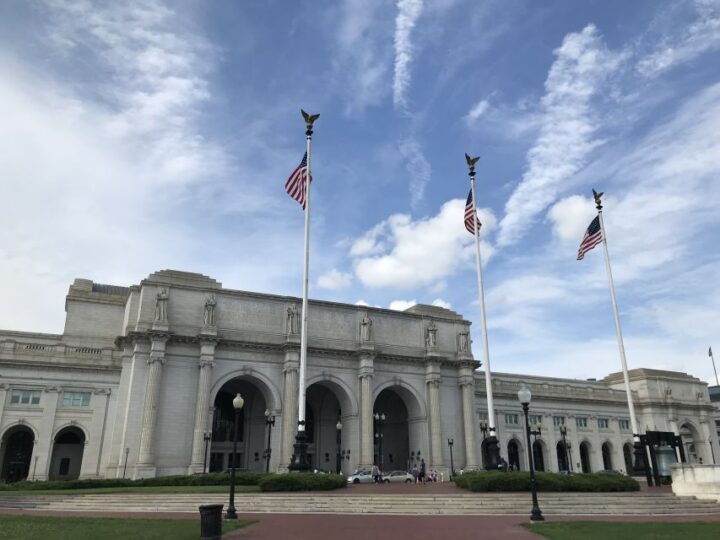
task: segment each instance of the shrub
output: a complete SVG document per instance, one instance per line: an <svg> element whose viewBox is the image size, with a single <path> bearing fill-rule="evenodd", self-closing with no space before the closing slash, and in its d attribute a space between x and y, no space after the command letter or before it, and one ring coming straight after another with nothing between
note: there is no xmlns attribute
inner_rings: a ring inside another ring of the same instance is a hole
<svg viewBox="0 0 720 540"><path fill-rule="evenodd" d="M276 474L260 479L259 484L261 491L273 492L286 491L317 491L338 489L346 486L346 481L345 477L335 474L317 474L295 473L288 473L286 474Z"/></svg>
<svg viewBox="0 0 720 540"><path fill-rule="evenodd" d="M600 474L589 474L567 475L543 472L537 472L536 477L538 491L547 492L605 492L638 491L640 487L637 481L630 477ZM530 472L494 472L471 472L454 478L455 483L460 487L475 492L506 492L527 491L531 490Z"/></svg>

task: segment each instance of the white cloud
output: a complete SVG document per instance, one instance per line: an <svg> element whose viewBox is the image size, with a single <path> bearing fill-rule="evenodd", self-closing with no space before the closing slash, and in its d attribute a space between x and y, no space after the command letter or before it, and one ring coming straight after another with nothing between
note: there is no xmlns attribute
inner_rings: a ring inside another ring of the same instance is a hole
<svg viewBox="0 0 720 540"><path fill-rule="evenodd" d="M585 165L589 154L602 142L595 137L598 121L593 114L591 101L601 87L607 76L615 70L622 56L608 51L594 25L589 25L580 32L568 34L555 52L556 56L545 83L546 93L542 100L543 116L539 136L527 155L527 166L520 183L515 189L505 206L506 214L501 221L498 242L502 246L511 244L519 239L535 218L548 204L552 203L567 181Z"/></svg>
<svg viewBox="0 0 720 540"><path fill-rule="evenodd" d="M720 49L720 2L716 0L696 0L694 4L697 12L697 18L689 26L681 26L680 35L672 36L666 36L657 46L655 51L639 60L637 64L637 69L640 74L650 77L656 76L680 64L687 62L708 51ZM677 32L678 25L672 24L672 30Z"/></svg>
<svg viewBox="0 0 720 540"><path fill-rule="evenodd" d="M400 311L404 311L417 304L416 300L394 300L389 304L388 309Z"/></svg>
<svg viewBox="0 0 720 540"><path fill-rule="evenodd" d="M369 304L365 301L361 299L361 300L356 301L354 305L359 306L369 306Z"/></svg>
<svg viewBox="0 0 720 540"><path fill-rule="evenodd" d="M407 104L406 93L410 84L411 76L409 67L412 60L413 47L411 40L411 33L422 11L423 5L423 0L397 0L398 13L395 20L395 28L394 43L395 55L393 89L393 101L396 108L404 108Z"/></svg>
<svg viewBox="0 0 720 540"><path fill-rule="evenodd" d="M489 107L489 102L485 98L477 103L472 107L464 118L466 123L470 126L487 111Z"/></svg>
<svg viewBox="0 0 720 540"><path fill-rule="evenodd" d="M551 207L548 213L548 218L552 222L554 234L563 241L575 241L579 245L585 231L590 222L597 213L594 202L591 198L587 198L577 195L573 195L560 200Z"/></svg>
<svg viewBox="0 0 720 540"><path fill-rule="evenodd" d="M448 302L440 298L436 298L432 303L433 306L441 307L449 310L452 309L451 304Z"/></svg>
<svg viewBox="0 0 720 540"><path fill-rule="evenodd" d="M473 240L463 226L463 219L465 202L461 199L453 199L443 204L437 215L415 221L407 214L394 214L374 228L375 245L384 245L383 250L374 255L358 257L355 262L355 274L365 286L376 287L411 288L417 286L434 285L455 272L473 258ZM481 234L486 235L492 230L497 220L489 209L480 209L479 213L483 226ZM484 262L492 256L492 248L483 240L482 246Z"/></svg>
<svg viewBox="0 0 720 540"><path fill-rule="evenodd" d="M405 161L405 166L410 178L409 188L411 199L411 207L415 208L417 204L421 201L424 195L425 188L431 179L432 169L430 164L424 155L418 141L412 138L408 138L400 143L399 148L401 154Z"/></svg>
<svg viewBox="0 0 720 540"><path fill-rule="evenodd" d="M318 278L318 287L333 290L338 290L349 286L352 282L352 274L338 271L337 269L333 268Z"/></svg>

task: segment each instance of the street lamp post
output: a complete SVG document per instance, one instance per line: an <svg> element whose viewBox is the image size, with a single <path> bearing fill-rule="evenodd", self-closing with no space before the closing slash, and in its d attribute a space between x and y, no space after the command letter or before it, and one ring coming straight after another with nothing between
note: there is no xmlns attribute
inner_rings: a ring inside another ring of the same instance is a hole
<svg viewBox="0 0 720 540"><path fill-rule="evenodd" d="M236 509L234 504L235 492L235 472L237 465L237 441L238 435L237 430L239 422L238 421L240 415L244 404L244 400L238 392L232 402L234 411L233 439L232 467L230 477L230 495L229 504L225 516L226 519L237 519Z"/></svg>
<svg viewBox="0 0 720 540"><path fill-rule="evenodd" d="M336 424L336 439L337 449L336 466L336 470L337 474L341 474L341 437L342 423L339 418Z"/></svg>
<svg viewBox="0 0 720 540"><path fill-rule="evenodd" d="M563 442L563 449L565 454L566 464L568 469L568 473L572 471L572 461L569 452L568 442L566 441L567 429L564 425L560 427L560 432Z"/></svg>
<svg viewBox="0 0 720 540"><path fill-rule="evenodd" d="M272 428L275 424L275 416L271 415L271 411L267 408L265 411L265 423L268 428L268 432L267 447L265 451L266 467L266 472L269 472L270 465L271 451L271 432Z"/></svg>
<svg viewBox="0 0 720 540"><path fill-rule="evenodd" d="M532 452L530 450L528 453L531 482L532 502L531 521L543 521L544 519L538 504L537 495L537 489ZM531 433L528 416L531 399L531 392L527 387L523 386L518 392L518 398L521 403L523 409L525 420L527 447L531 449L531 441L530 437Z"/></svg>
<svg viewBox="0 0 720 540"><path fill-rule="evenodd" d="M455 474L454 468L453 453L453 446L454 442L453 438L448 438L448 444L450 452L451 470L451 479Z"/></svg>
<svg viewBox="0 0 720 540"><path fill-rule="evenodd" d="M203 435L203 439L205 444L204 457L203 473L207 473L208 446L211 439L211 433L209 433L205 432Z"/></svg>
<svg viewBox="0 0 720 540"><path fill-rule="evenodd" d="M374 418L377 423L378 427L378 431L376 434L378 441L379 449L379 456L378 463L381 473L383 470L383 462L384 464L383 455L383 427L386 417L384 413L376 413L374 414Z"/></svg>

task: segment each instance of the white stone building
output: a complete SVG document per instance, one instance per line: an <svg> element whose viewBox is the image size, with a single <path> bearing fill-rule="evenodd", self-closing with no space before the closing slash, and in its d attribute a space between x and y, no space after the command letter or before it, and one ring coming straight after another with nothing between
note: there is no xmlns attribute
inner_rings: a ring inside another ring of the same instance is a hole
<svg viewBox="0 0 720 540"><path fill-rule="evenodd" d="M62 335L0 331L0 481L106 477L144 477L198 472L228 468L231 455L232 397L239 391L245 399L240 421L239 468L264 471L269 436L270 470L283 470L290 461L297 417L300 300L290 297L223 289L216 280L194 273L161 271L130 287L102 285L78 278L70 287L66 300L66 323ZM403 312L311 300L309 312L309 345L307 379L307 427L313 464L318 469L349 471L381 460L385 470L403 469L422 460L443 473L451 467L448 439L452 437L455 469L482 467L483 435L480 426L486 416L485 383L469 348L469 322L448 309L420 305ZM531 410L533 429L542 428L533 445L539 469L624 470L632 439L622 376L615 373L598 382L497 373L492 375L501 453L512 464L527 469L527 453L521 408L515 395L523 383L534 392ZM720 450L706 383L686 374L638 368L630 373L639 423L643 428L681 432L689 459L711 464ZM563 451L559 427L566 425L569 451ZM382 426L372 420L375 412L386 414ZM271 431L266 424L266 412L277 420Z"/></svg>

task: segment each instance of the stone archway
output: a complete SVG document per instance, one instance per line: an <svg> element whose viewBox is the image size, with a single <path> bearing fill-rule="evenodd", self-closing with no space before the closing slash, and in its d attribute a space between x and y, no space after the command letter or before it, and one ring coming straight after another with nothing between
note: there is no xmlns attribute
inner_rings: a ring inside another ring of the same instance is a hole
<svg viewBox="0 0 720 540"><path fill-rule="evenodd" d="M259 381L250 376L242 375L227 381L217 390L213 402L212 430L208 471L213 472L225 471L233 467L233 463L237 463L237 470L260 472L265 470L264 456L266 440L265 410L273 410L272 404L267 402L266 396L271 396L272 392ZM232 454L233 442L233 430L235 413L232 402L238 392L243 397L244 404L238 416L237 435L237 455L235 461Z"/></svg>
<svg viewBox="0 0 720 540"><path fill-rule="evenodd" d="M532 447L533 453L533 462L535 470L541 472L545 471L545 463L544 454L545 456L544 448L544 444L542 440L537 439L533 443Z"/></svg>
<svg viewBox="0 0 720 540"><path fill-rule="evenodd" d="M28 479L35 438L34 434L30 428L21 425L12 427L6 431L2 438L2 469L0 472L0 481L9 483Z"/></svg>
<svg viewBox="0 0 720 540"><path fill-rule="evenodd" d="M691 423L687 422L681 425L679 431L686 457L687 463L702 463L703 459L700 450L698 446L701 441L697 430Z"/></svg>
<svg viewBox="0 0 720 540"><path fill-rule="evenodd" d="M569 454L568 449L565 443L562 440L557 442L556 449L557 459L558 465L558 469L560 472L569 471Z"/></svg>
<svg viewBox="0 0 720 540"><path fill-rule="evenodd" d="M603 470L613 470L612 453L612 445L607 441L602 444L601 451L602 449Z"/></svg>
<svg viewBox="0 0 720 540"><path fill-rule="evenodd" d="M581 469L583 473L591 473L590 456L590 445L587 441L583 441L579 446L580 458Z"/></svg>
<svg viewBox="0 0 720 540"><path fill-rule="evenodd" d="M516 439L511 439L507 445L508 465L510 470L518 471L522 469L521 465L520 450L520 445Z"/></svg>
<svg viewBox="0 0 720 540"><path fill-rule="evenodd" d="M386 415L382 425L378 420L374 420L372 433L373 439L374 457L373 462L379 465L386 471L391 471L395 469L411 469L414 464L420 467L421 462L425 460L426 468L430 466L428 453L423 434L427 429L427 423L420 403L410 389L400 385L392 385L382 389L377 393L373 407L373 413ZM382 445L380 442L382 433Z"/></svg>
<svg viewBox="0 0 720 540"><path fill-rule="evenodd" d="M632 475L633 471L633 444L628 442L623 445L623 455L626 469L625 471L627 475Z"/></svg>
<svg viewBox="0 0 720 540"><path fill-rule="evenodd" d="M69 426L60 430L54 438L52 455L49 472L49 480L73 480L79 478L86 439L83 430L76 426Z"/></svg>

